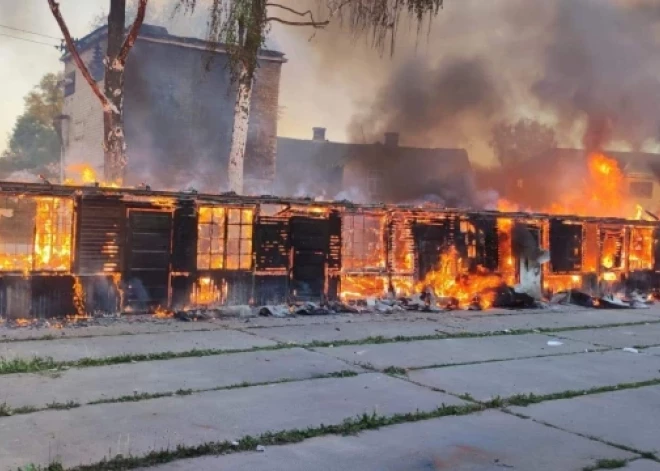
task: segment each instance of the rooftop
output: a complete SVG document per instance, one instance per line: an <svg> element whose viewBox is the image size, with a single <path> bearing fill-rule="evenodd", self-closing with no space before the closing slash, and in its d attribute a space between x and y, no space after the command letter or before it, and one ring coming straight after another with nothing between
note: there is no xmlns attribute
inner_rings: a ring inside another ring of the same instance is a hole
<svg viewBox="0 0 660 471"><path fill-rule="evenodd" d="M449 163L453 171L469 171L471 167L466 149L452 148L423 148L403 146L398 145L398 133L386 133L384 143L352 143L332 142L325 139L325 130L321 128L315 128L315 139L299 139L278 137L277 142L277 152L278 164L285 164L289 161L297 163L300 156L305 156L309 161L317 163L323 168L341 168L352 160L361 159L370 159L419 161L440 160L445 164Z"/></svg>
<svg viewBox="0 0 660 471"><path fill-rule="evenodd" d="M221 44L214 44L202 39L171 35L166 28L147 24L143 24L140 29L138 39L156 42L161 42L181 47L185 47L208 50L217 53L226 53L225 45ZM80 52L86 50L107 37L107 25L98 28L82 38L75 41ZM260 58L270 60L285 62L284 54L280 52L265 49L261 49L259 53ZM67 60L69 53L63 55L63 60Z"/></svg>

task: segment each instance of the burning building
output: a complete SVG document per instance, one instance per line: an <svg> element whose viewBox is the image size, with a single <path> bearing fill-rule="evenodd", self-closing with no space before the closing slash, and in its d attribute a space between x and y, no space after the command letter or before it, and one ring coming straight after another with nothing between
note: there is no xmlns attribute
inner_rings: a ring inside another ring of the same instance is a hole
<svg viewBox="0 0 660 471"><path fill-rule="evenodd" d="M512 285L533 298L545 293L570 288L602 293L615 284L660 270L659 223L652 221L507 212L454 210L436 206L369 205L264 196L256 197L131 189L3 182L0 188L0 314L5 317L44 317L104 313L153 311L159 307L214 306L237 304L260 305L298 301L352 301L373 297L401 297L423 294L452 299L454 304L464 306L476 302L482 307L511 304Z"/></svg>
<svg viewBox="0 0 660 471"><path fill-rule="evenodd" d="M132 185L147 181L154 181L171 188L185 188L190 186L215 192L225 184L237 86L231 83L227 65L227 55L221 47L211 52L206 41L170 35L165 28L143 25L126 64L124 122L129 158L127 184ZM281 65L285 62L283 54L275 51L261 50L259 56L259 66L253 89L245 164L246 182L270 182L274 176ZM87 166L92 173L103 175L103 114L99 103L68 53L63 57L65 75L63 137L65 167ZM96 81L103 82L107 29L105 25L77 41L78 50Z"/></svg>
<svg viewBox="0 0 660 471"><path fill-rule="evenodd" d="M591 153L578 149L559 148L549 150L538 156L524 161L506 169L505 187L500 189L505 197L509 200L518 202L520 206L553 212L560 211L586 215L634 214L637 205L654 214L660 214L660 154L633 152L618 152L612 151ZM594 200L591 205L585 200L585 196L592 196Z"/></svg>

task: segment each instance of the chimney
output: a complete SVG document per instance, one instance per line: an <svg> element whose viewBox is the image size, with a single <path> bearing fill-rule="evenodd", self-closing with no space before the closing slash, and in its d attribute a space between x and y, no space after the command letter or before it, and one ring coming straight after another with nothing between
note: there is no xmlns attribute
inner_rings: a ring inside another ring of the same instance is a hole
<svg viewBox="0 0 660 471"><path fill-rule="evenodd" d="M314 127L313 130L313 141L316 141L323 142L326 140L325 136L326 128L320 127Z"/></svg>
<svg viewBox="0 0 660 471"><path fill-rule="evenodd" d="M384 136L385 136L385 146L390 147L398 147L399 141L399 133L397 132L386 132Z"/></svg>

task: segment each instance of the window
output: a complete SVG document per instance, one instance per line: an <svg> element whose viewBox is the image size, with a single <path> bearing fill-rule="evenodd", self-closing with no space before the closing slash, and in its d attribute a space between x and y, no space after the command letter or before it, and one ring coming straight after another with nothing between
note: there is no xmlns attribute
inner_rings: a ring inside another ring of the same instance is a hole
<svg viewBox="0 0 660 471"><path fill-rule="evenodd" d="M92 59L88 65L88 68L93 78L96 82L101 82L104 78L105 67L104 62L104 56L103 52L99 43L97 43L93 51L93 55Z"/></svg>
<svg viewBox="0 0 660 471"><path fill-rule="evenodd" d="M252 249L253 209L216 207L203 206L199 208L197 269L212 269L249 270L252 266Z"/></svg>
<svg viewBox="0 0 660 471"><path fill-rule="evenodd" d="M25 199L6 197L0 201L0 271L16 271L27 272L32 269L32 254L34 231L34 223L35 205L33 199Z"/></svg>
<svg viewBox="0 0 660 471"><path fill-rule="evenodd" d="M34 269L39 270L70 271L71 258L73 207L73 201L68 199L53 197L38 197L35 221L36 228L35 230L34 251L35 258Z"/></svg>
<svg viewBox="0 0 660 471"><path fill-rule="evenodd" d="M70 73L65 76L64 87L64 96L67 97L73 95L75 92L76 79L76 75L75 71Z"/></svg>
<svg viewBox="0 0 660 471"><path fill-rule="evenodd" d="M653 182L649 181L634 181L629 183L629 189L630 195L636 197L649 198L653 198Z"/></svg>
<svg viewBox="0 0 660 471"><path fill-rule="evenodd" d="M382 181L384 176L381 170L372 170L368 173L366 181L367 185L367 190L370 197L375 198L380 196L380 190L382 185Z"/></svg>
<svg viewBox="0 0 660 471"><path fill-rule="evenodd" d="M345 214L342 218L342 265L345 270L378 269L385 269L384 232L383 217L373 215Z"/></svg>
<svg viewBox="0 0 660 471"><path fill-rule="evenodd" d="M0 271L15 271L28 272L33 270L46 271L69 271L71 263L73 204L72 200L54 197L18 198L7 197L0 200Z"/></svg>

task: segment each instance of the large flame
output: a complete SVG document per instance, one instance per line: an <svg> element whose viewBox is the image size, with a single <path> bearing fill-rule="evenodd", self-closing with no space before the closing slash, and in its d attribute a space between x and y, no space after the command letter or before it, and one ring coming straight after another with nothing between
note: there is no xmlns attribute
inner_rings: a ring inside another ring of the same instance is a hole
<svg viewBox="0 0 660 471"><path fill-rule="evenodd" d="M600 152L591 152L587 158L587 175L569 189L557 193L556 200L546 207L536 208L529 208L506 199L499 199L498 204L498 210L507 212L518 211L534 211L552 214L569 214L581 216L610 217L632 217L634 213L630 209L636 206L629 201L624 174L615 160Z"/></svg>
<svg viewBox="0 0 660 471"><path fill-rule="evenodd" d="M481 307L486 308L492 306L496 293L495 289L503 284L503 280L501 276L493 274L481 274L469 275L464 273L462 269L462 260L456 249L452 247L441 255L437 269L429 272L423 280L417 284L416 289L421 292L430 289L436 296L443 297L455 298L462 307L476 300L480 303Z"/></svg>
<svg viewBox="0 0 660 471"><path fill-rule="evenodd" d="M66 271L70 270L71 260L73 211L73 200L55 197L39 197L35 199L37 203L35 221L34 252L35 257L34 264L34 270L47 270Z"/></svg>

